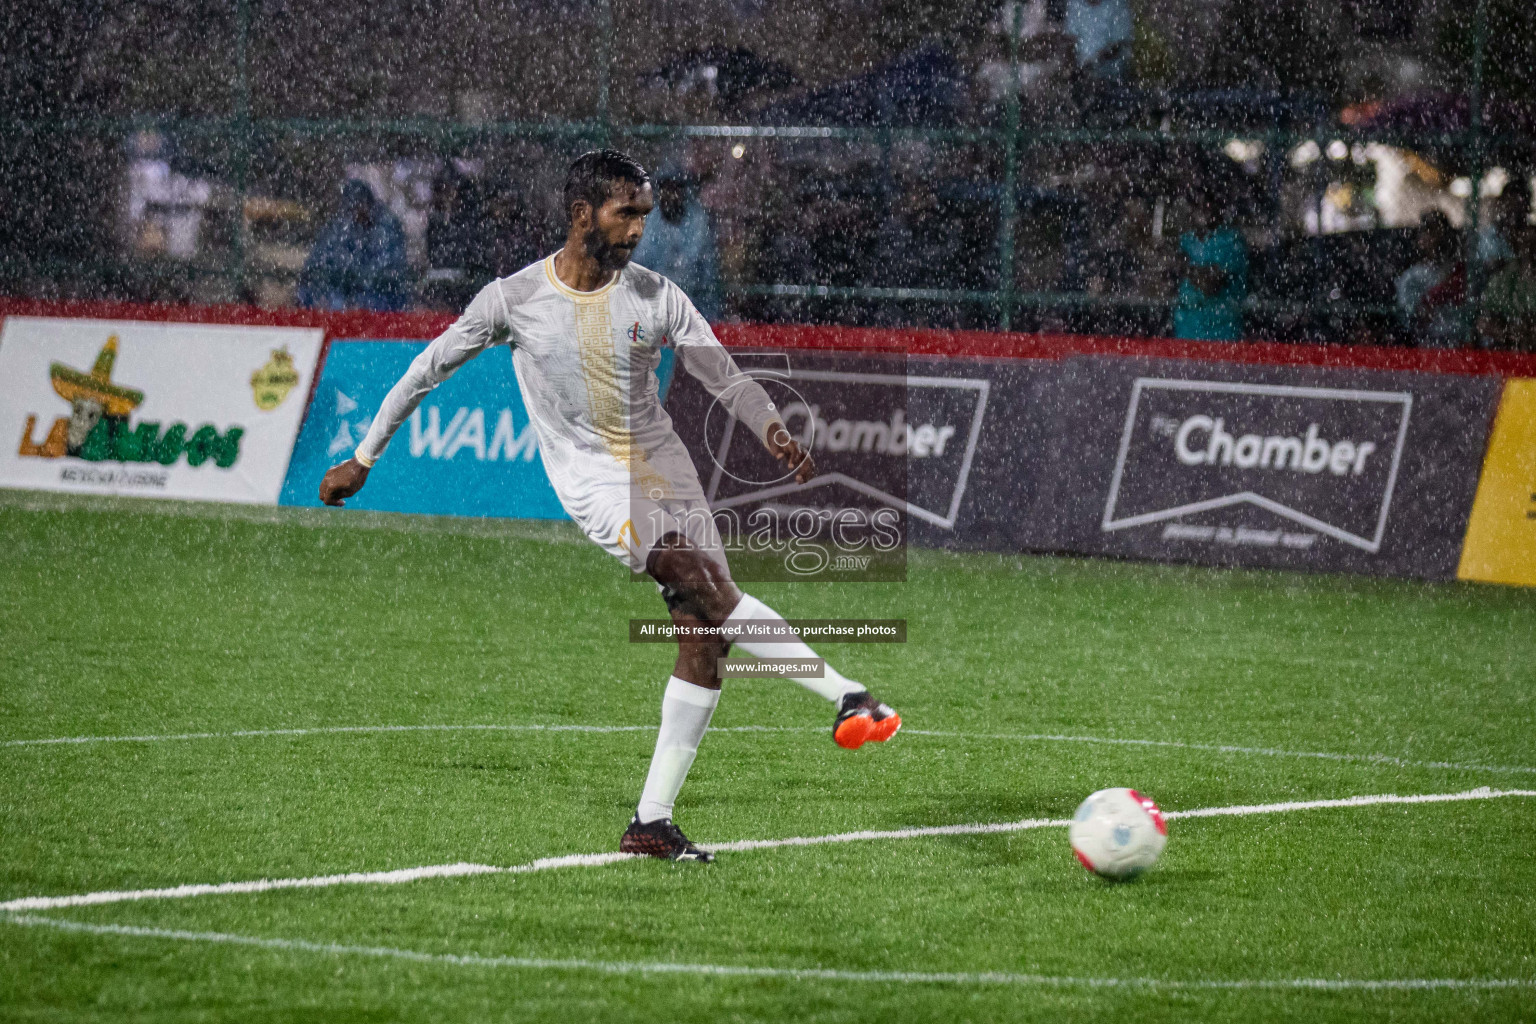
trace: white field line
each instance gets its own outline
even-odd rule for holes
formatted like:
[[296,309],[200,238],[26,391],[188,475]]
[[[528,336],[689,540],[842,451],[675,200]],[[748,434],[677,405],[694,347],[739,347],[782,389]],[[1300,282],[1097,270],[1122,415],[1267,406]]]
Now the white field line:
[[[462,863],[373,872],[207,884],[193,884],[159,889],[113,890],[61,896],[24,897],[0,903],[0,912],[12,913],[153,899],[182,899],[196,896],[250,894],[283,889],[320,888],[357,884],[398,884],[432,878],[493,874],[522,874],[567,867],[597,867],[632,859],[634,855],[608,852],[550,857],[510,867]],[[720,853],[877,840],[896,840],[929,837],[1007,833],[1069,825],[1069,820],[1036,818],[1012,822],[962,824],[876,831],[869,830],[825,835],[707,844],[707,848]],[[1267,804],[1218,807],[1166,812],[1165,819],[1239,816],[1390,804],[1416,804],[1484,800],[1512,797],[1536,797],[1536,790],[1498,790],[1482,787],[1458,793],[1406,795],[1385,794]]]
[[902,728],[901,734],[947,738],[989,740],[1009,740],[1023,742],[1058,742],[1175,749],[1230,754],[1310,759],[1375,764],[1407,768],[1536,774],[1536,767],[1498,765],[1464,762],[1412,760],[1390,755],[1303,751],[1264,747],[1060,734],[967,733],[951,731],[938,731]]
[[[622,733],[656,731],[654,725],[589,725],[555,724],[443,724],[332,726],[167,734],[56,737],[0,741],[0,748],[121,743],[149,743],[202,740],[391,733],[439,732]],[[1029,742],[1057,742],[1173,749],[1228,754],[1313,759],[1408,768],[1536,774],[1536,767],[1443,761],[1419,761],[1388,755],[1286,750],[1278,748],[1064,734],[982,733],[904,728],[902,734],[935,738]],[[822,727],[753,726],[717,727],[711,733],[821,733]]]
[[111,736],[82,736],[12,740],[0,742],[0,747],[12,747],[117,743],[151,743],[199,740],[386,733],[477,731],[494,732],[549,732],[610,733],[655,731],[656,726],[630,725],[530,724],[427,724],[423,725],[373,725],[294,728]]
[[[656,725],[594,725],[553,723],[549,724],[445,724],[332,726],[211,732],[106,736],[81,736],[0,741],[0,747],[18,747],[123,743],[150,743],[201,740],[387,733],[448,732],[470,731],[475,732],[589,733],[602,734],[657,731]],[[714,728],[711,732],[739,733],[762,732],[826,732],[822,727],[786,727],[751,725]]]
[[719,978],[776,979],[803,982],[965,985],[970,986],[1026,986],[1059,988],[1165,990],[1396,991],[1470,990],[1479,991],[1534,988],[1534,978],[1428,978],[1360,979],[1335,978],[1177,979],[1056,976],[1009,972],[951,972],[760,967],[688,962],[636,962],[431,953],[388,947],[355,945],[122,925],[82,923],[28,915],[6,915],[0,919],[15,925],[49,928],[87,934],[241,946],[266,950],[391,959],[423,964],[463,967],[531,969],[623,975],[696,975]]

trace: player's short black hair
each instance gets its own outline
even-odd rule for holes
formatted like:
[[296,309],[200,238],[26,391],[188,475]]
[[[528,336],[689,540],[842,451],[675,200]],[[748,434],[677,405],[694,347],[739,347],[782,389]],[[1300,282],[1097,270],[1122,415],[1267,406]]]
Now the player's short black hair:
[[571,221],[571,207],[576,200],[585,200],[596,210],[609,198],[615,183],[624,182],[640,187],[650,182],[650,175],[641,164],[623,152],[611,149],[585,152],[571,164],[563,190],[563,203],[567,221]]

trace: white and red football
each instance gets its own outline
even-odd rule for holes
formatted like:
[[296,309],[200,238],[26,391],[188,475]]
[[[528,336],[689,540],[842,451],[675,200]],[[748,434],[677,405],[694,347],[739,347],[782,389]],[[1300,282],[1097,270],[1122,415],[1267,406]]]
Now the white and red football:
[[1167,841],[1167,827],[1163,816],[1153,800],[1133,789],[1111,788],[1095,792],[1082,802],[1069,825],[1069,836],[1072,848],[1078,859],[1087,869],[1103,877],[1118,880],[1133,878],[1152,865],[1162,853]]

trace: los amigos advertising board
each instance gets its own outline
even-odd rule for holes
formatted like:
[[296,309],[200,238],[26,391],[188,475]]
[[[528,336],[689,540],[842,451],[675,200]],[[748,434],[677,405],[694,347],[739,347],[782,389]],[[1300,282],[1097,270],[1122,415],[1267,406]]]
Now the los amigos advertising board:
[[323,332],[317,329],[11,317],[0,334],[0,487],[270,504],[277,501],[321,347]]

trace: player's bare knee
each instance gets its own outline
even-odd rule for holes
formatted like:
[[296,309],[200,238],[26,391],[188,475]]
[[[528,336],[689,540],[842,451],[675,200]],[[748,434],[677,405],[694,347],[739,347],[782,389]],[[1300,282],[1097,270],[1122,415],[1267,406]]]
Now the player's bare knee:
[[742,597],[725,567],[676,534],[669,534],[651,554],[647,567],[651,575],[663,584],[670,606],[713,621],[720,621],[727,617]]
[[724,621],[729,616],[741,599],[741,594],[729,579],[722,582],[717,581],[701,585],[696,600],[711,621]]
[[723,621],[732,612],[742,596],[724,565],[700,553],[697,571],[696,599],[706,610],[711,621]]

